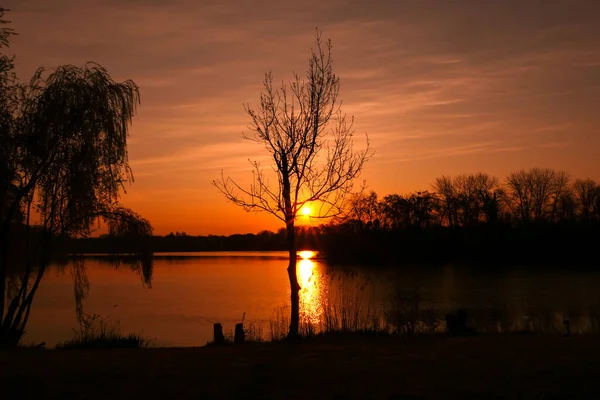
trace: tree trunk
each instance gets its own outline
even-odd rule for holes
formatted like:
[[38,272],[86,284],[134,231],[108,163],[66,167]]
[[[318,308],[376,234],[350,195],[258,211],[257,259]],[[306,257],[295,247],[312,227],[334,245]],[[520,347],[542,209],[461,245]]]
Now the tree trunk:
[[[3,221],[2,227],[0,229],[0,341],[3,335],[4,313],[5,309],[6,287],[6,282],[8,263],[8,245],[9,235],[7,234],[8,228],[7,222]],[[6,227],[4,226],[6,223]]]
[[282,195],[284,203],[284,211],[287,235],[286,236],[289,254],[288,275],[290,283],[290,299],[291,306],[290,325],[288,335],[288,339],[295,339],[299,337],[299,294],[300,288],[297,277],[297,268],[296,270],[297,257],[295,231],[296,204],[292,205],[291,194],[290,173],[288,166],[286,154],[282,153],[281,158],[282,184],[283,188]]
[[288,339],[295,339],[299,337],[299,311],[300,307],[299,300],[299,295],[300,287],[297,276],[297,271],[296,267],[297,261],[297,257],[294,220],[292,219],[287,220],[287,242],[289,254],[289,258],[288,273],[290,284],[291,308],[290,323]]

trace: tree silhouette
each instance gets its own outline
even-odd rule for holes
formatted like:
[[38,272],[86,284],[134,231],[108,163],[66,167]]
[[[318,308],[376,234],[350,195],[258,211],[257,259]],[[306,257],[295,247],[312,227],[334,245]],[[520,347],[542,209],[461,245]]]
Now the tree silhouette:
[[449,227],[466,226],[473,226],[477,225],[484,220],[489,223],[497,221],[499,212],[498,195],[501,193],[498,178],[482,173],[477,174],[459,175],[453,178],[446,176],[438,177],[432,186],[443,204],[443,214]]
[[579,204],[579,213],[582,220],[589,220],[595,218],[595,211],[600,195],[600,188],[595,181],[588,179],[585,180],[577,179],[573,186],[574,192]]
[[[101,66],[90,63],[81,68],[69,65],[50,70],[39,68],[28,85],[19,84],[15,79],[2,79],[0,92],[12,94],[0,103],[2,154],[10,156],[3,159],[0,179],[2,202],[0,218],[0,346],[16,346],[24,332],[29,316],[33,299],[58,241],[65,237],[89,235],[100,219],[105,221],[112,235],[148,236],[152,230],[149,222],[130,210],[120,206],[118,202],[124,184],[134,182],[127,160],[127,141],[129,125],[139,102],[138,88],[133,81],[115,82]],[[13,76],[11,64],[4,73]],[[79,279],[83,284],[84,291],[86,279]]]
[[537,221],[551,221],[556,219],[557,208],[563,199],[570,194],[570,190],[569,185],[570,177],[566,172],[553,170],[548,168],[533,168],[528,171],[522,170],[509,174],[506,180],[507,192],[506,191],[505,201],[508,207],[514,214],[519,216],[522,222]]
[[341,111],[341,103],[338,99],[340,85],[338,77],[334,74],[331,53],[331,40],[324,42],[318,30],[315,37],[315,42],[304,80],[296,72],[293,79],[277,88],[273,87],[272,73],[267,73],[263,82],[265,91],[260,95],[260,103],[254,108],[247,105],[245,109],[251,120],[249,127],[252,134],[243,138],[262,144],[273,158],[273,168],[277,177],[275,185],[271,185],[269,179],[257,161],[253,163],[253,183],[247,188],[243,188],[232,179],[223,175],[212,183],[225,195],[228,200],[248,211],[265,211],[275,216],[285,223],[289,256],[288,274],[291,288],[291,317],[289,337],[298,336],[299,322],[299,285],[296,273],[296,251],[295,224],[297,213],[305,204],[314,202],[320,204],[319,219],[341,214],[347,195],[352,191],[354,179],[359,176],[364,164],[371,155],[368,143],[366,149],[358,152],[353,151],[353,118],[348,119]]
[[354,222],[359,230],[366,228],[373,228],[381,223],[382,215],[382,208],[375,192],[372,191],[367,194],[361,192],[353,195],[349,200],[348,204],[349,208],[345,220]]
[[458,212],[457,208],[458,204],[457,195],[452,177],[447,176],[437,177],[433,185],[434,189],[441,198],[444,205],[442,208],[447,221],[447,225],[452,228],[458,226]]

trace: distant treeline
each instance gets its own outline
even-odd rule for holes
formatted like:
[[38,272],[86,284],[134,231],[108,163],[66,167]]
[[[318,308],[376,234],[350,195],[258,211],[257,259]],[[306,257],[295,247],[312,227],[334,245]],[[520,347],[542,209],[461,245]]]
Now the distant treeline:
[[[380,263],[473,261],[496,262],[522,262],[561,260],[589,260],[600,264],[598,250],[600,243],[600,186],[592,180],[573,179],[565,172],[548,169],[535,168],[512,173],[501,182],[498,178],[483,173],[436,178],[431,191],[422,191],[406,195],[392,194],[379,198],[375,192],[359,194],[350,200],[347,215],[328,224],[315,227],[298,226],[298,248],[322,251],[333,263]],[[144,248],[156,252],[263,250],[286,250],[285,228],[276,232],[264,231],[257,234],[239,234],[227,236],[192,236],[178,232],[163,236],[154,236],[143,240],[108,236],[96,238],[70,240],[68,250],[82,253],[137,252]]]
[[329,258],[336,262],[354,262],[397,263],[403,261],[455,261],[459,260],[502,261],[590,260],[600,264],[598,253],[600,241],[600,187],[592,180],[571,179],[569,174],[551,169],[534,168],[511,173],[502,183],[498,178],[483,173],[436,178],[431,190],[405,195],[391,194],[380,199],[375,192],[356,196],[351,202],[348,216],[342,221],[325,229],[323,244]]
[[[286,251],[285,229],[281,228],[278,232],[264,231],[257,234],[235,234],[227,236],[212,235],[204,236],[196,236],[188,235],[184,232],[171,233],[164,236],[154,236],[142,239],[103,235],[97,238],[70,239],[66,245],[69,252],[80,253],[142,253],[146,251],[159,252],[188,252],[211,251]],[[318,229],[312,228],[298,227],[299,249],[315,249],[319,247]]]

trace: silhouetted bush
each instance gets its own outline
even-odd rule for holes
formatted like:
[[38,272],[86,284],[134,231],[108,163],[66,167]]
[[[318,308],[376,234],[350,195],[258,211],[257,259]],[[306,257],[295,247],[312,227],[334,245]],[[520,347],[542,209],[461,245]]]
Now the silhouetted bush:
[[75,331],[73,339],[69,341],[66,341],[57,345],[57,349],[63,349],[67,350],[74,349],[97,349],[120,348],[143,348],[151,346],[153,344],[152,340],[136,333],[124,334],[118,323],[101,319],[97,314],[91,315],[84,314],[80,323],[80,329]]

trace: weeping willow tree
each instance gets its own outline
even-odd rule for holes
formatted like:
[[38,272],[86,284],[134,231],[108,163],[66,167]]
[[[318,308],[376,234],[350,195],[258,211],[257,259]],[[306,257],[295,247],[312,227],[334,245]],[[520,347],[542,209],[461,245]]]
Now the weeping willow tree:
[[[3,99],[1,114],[5,120],[1,125],[2,155],[9,155],[3,162],[1,171],[0,258],[0,346],[13,346],[18,344],[25,330],[34,297],[58,243],[65,237],[89,236],[102,220],[107,224],[110,234],[143,236],[151,234],[152,229],[148,221],[118,203],[125,185],[134,182],[127,156],[127,140],[130,124],[139,102],[139,90],[133,81],[115,82],[103,67],[89,62],[82,67],[68,65],[52,69],[39,68],[27,85],[8,79],[2,80],[2,91],[13,95]],[[75,272],[76,294],[85,295],[87,281],[81,269]],[[0,46],[7,46],[7,40],[0,40]],[[83,268],[82,263],[74,263],[75,268]]]
[[256,107],[247,106],[246,111],[251,120],[249,128],[252,133],[243,137],[263,146],[272,158],[271,168],[275,173],[274,185],[258,162],[252,162],[253,172],[253,183],[248,187],[243,187],[234,180],[224,176],[212,182],[230,201],[248,211],[257,211],[270,213],[285,223],[289,255],[288,274],[291,292],[291,314],[288,338],[298,337],[299,328],[299,295],[300,287],[297,276],[297,252],[295,226],[298,213],[305,205],[313,203],[320,205],[316,218],[328,218],[340,215],[344,210],[347,197],[353,189],[353,182],[360,174],[365,163],[371,156],[368,140],[365,149],[358,151],[353,150],[353,118],[348,119],[341,109],[341,102],[338,98],[340,86],[339,78],[333,71],[332,48],[331,41],[322,41],[321,32],[317,31],[315,38],[315,47],[312,51],[305,77],[294,73],[294,79],[278,88],[274,87],[271,74],[267,72],[264,82],[264,90]]
[[0,199],[2,207],[0,210],[0,218],[4,213],[8,183],[11,178],[11,166],[14,156],[11,152],[13,147],[11,135],[12,127],[14,121],[12,115],[15,108],[15,96],[17,88],[15,84],[16,79],[14,71],[13,57],[3,53],[9,43],[9,37],[14,34],[12,29],[7,27],[8,22],[3,19],[4,9],[0,6],[0,180]]

